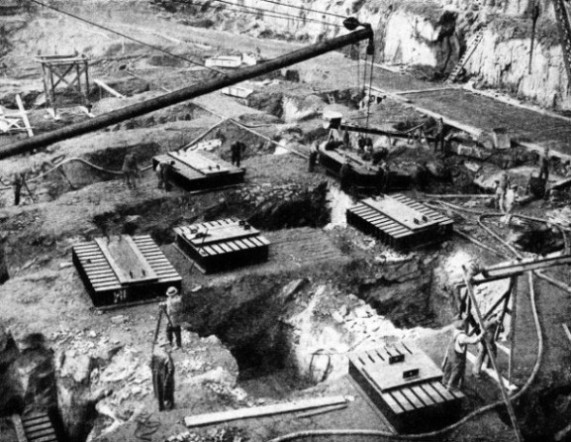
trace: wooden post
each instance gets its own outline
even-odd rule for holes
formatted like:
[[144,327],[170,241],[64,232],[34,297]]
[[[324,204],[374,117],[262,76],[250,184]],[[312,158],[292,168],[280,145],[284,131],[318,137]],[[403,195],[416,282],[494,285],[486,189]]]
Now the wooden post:
[[27,132],[29,137],[33,137],[34,135],[33,131],[30,124],[28,117],[21,98],[19,94],[17,94],[16,97],[17,104],[20,112],[20,115],[24,123]]
[[510,351],[508,365],[508,379],[511,384],[513,378],[514,362],[513,360],[515,352],[516,340],[516,330],[517,308],[517,285],[519,281],[516,276],[511,298],[512,299],[511,316],[510,339]]
[[[522,442],[523,439],[519,427],[513,408],[506,390],[499,370],[497,364],[495,356],[488,347],[485,341],[482,342],[488,354],[488,357],[497,375],[500,390],[508,412],[518,442]],[[485,331],[484,325],[479,307],[476,301],[471,282],[466,268],[464,268],[464,279],[468,295],[473,305],[477,321],[483,334]]]

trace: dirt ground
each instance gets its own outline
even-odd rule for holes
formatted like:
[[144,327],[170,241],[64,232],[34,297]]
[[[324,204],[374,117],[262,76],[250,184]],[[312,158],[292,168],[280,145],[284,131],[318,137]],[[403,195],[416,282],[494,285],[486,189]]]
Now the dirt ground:
[[[0,222],[11,279],[0,287],[0,320],[19,342],[30,333],[42,333],[55,353],[73,359],[87,354],[97,363],[88,388],[110,388],[114,391],[98,404],[93,440],[131,440],[147,418],[161,422],[151,439],[159,441],[184,431],[183,416],[320,396],[347,395],[356,397],[346,409],[308,418],[289,416],[237,422],[221,427],[243,436],[241,440],[264,441],[292,431],[334,428],[386,430],[387,426],[347,379],[345,355],[334,356],[332,374],[322,383],[306,372],[309,356],[323,345],[342,353],[353,346],[362,350],[401,338],[416,342],[438,364],[442,361],[454,311],[452,270],[471,257],[487,265],[504,259],[453,235],[438,248],[399,254],[345,224],[343,210],[357,199],[339,191],[337,181],[322,170],[308,174],[306,156],[313,139],[325,136],[320,113],[326,108],[342,109],[353,122],[361,125],[366,113],[355,109],[357,103],[341,98],[357,85],[354,63],[340,53],[331,53],[295,66],[303,82],[293,82],[281,76],[253,83],[255,100],[238,100],[217,92],[95,133],[58,143],[36,153],[1,160]],[[13,108],[14,92],[22,93],[37,133],[89,118],[76,109],[64,112],[60,121],[51,120],[42,106],[42,87],[37,64],[29,54],[85,52],[92,60],[91,73],[128,97],[119,100],[94,87],[91,97],[96,115],[210,78],[210,73],[107,32],[84,27],[53,12],[37,11],[16,35],[12,51],[3,60],[5,78],[0,81],[0,104]],[[148,361],[158,313],[156,303],[103,312],[95,309],[70,259],[73,244],[103,235],[120,233],[128,217],[137,218],[138,232],[151,234],[182,277],[188,323],[183,349],[174,351],[177,389],[175,412],[159,413],[153,397]],[[264,208],[264,216],[304,198],[325,184],[334,214],[324,205],[316,208],[319,219],[288,209],[299,225],[282,225],[263,232],[272,244],[268,263],[213,275],[200,274],[173,244],[173,227],[181,223],[235,216],[251,219]],[[263,39],[211,29],[191,28],[141,2],[109,3],[71,6],[73,12],[87,15],[132,36],[201,62],[207,57],[239,50],[270,58],[302,46],[298,43]],[[568,292],[537,281],[536,289],[545,350],[538,376],[530,393],[517,406],[527,434],[541,438],[564,426],[569,409],[569,346],[561,326],[568,318]],[[228,161],[231,141],[241,139],[248,145],[243,162],[247,174],[244,185],[207,192],[161,191],[150,165],[151,157],[186,145],[220,122],[203,140],[223,139],[223,145],[210,153]],[[432,170],[453,169],[452,178],[433,174],[426,193],[479,192],[465,159],[437,155],[422,141],[390,143],[378,137],[377,146],[389,147],[393,163],[404,170],[426,160]],[[486,129],[501,123],[528,136],[530,115],[520,109],[511,118],[504,105],[460,91],[414,94],[418,104],[460,119],[459,108],[486,107],[473,124]],[[514,382],[522,386],[534,368],[538,344],[528,289],[520,277]],[[483,414],[437,440],[514,440],[504,412]],[[450,200],[467,210],[438,206],[456,220],[457,229],[495,247],[502,248],[476,225],[475,214],[491,211],[488,200]],[[423,120],[420,113],[389,99],[372,106],[371,125],[384,128]],[[398,92],[434,88],[434,84],[378,67],[373,83],[384,90]],[[499,399],[498,390],[488,381],[467,377],[465,412]],[[127,189],[118,176],[126,152],[136,151],[144,171],[136,189]],[[23,206],[13,207],[9,180],[14,172],[27,172],[31,195],[24,194]],[[558,205],[541,201],[516,210],[541,217]],[[533,115],[534,124],[556,128],[563,123]],[[197,433],[216,441],[216,428],[202,428]],[[298,154],[275,155],[277,143]],[[513,230],[494,223],[494,227],[507,239]],[[434,204],[423,192],[411,191],[409,195]],[[0,147],[21,136],[0,136]],[[68,160],[61,172],[48,171],[59,162]],[[564,282],[566,269],[553,273]],[[502,371],[507,369],[507,358],[500,356]],[[159,344],[166,344],[161,332]]]

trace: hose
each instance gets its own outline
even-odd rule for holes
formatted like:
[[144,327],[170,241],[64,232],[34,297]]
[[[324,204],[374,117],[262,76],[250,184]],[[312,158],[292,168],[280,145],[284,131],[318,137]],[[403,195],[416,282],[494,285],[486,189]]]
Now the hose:
[[[437,437],[449,432],[459,427],[470,420],[478,416],[494,409],[505,403],[502,401],[497,401],[488,405],[475,410],[453,424],[436,431],[417,434],[395,434],[377,430],[355,429],[315,430],[310,430],[292,433],[272,439],[267,442],[283,442],[310,437],[321,436],[348,436],[381,437],[393,440],[422,440]],[[513,402],[521,398],[531,386],[535,380],[542,364],[544,348],[544,341],[541,323],[538,312],[534,284],[533,272],[528,272],[529,295],[532,313],[538,341],[536,361],[531,373],[526,382],[519,391],[510,397]],[[504,216],[504,214],[491,214],[481,215],[481,212],[467,210],[476,213],[481,216]],[[510,248],[509,244],[499,237],[497,239],[506,246]],[[522,257],[514,248],[512,253],[519,257]]]
[[[26,181],[29,182],[33,182],[38,180],[51,173],[61,167],[65,164],[73,162],[79,162],[84,164],[98,171],[115,175],[121,176],[124,174],[122,171],[118,171],[104,168],[96,165],[88,161],[81,158],[76,157],[72,157],[61,162],[57,164],[50,169],[35,177]],[[145,172],[154,166],[150,165],[140,169],[141,172]],[[0,190],[8,190],[12,188],[11,186],[0,187]]]

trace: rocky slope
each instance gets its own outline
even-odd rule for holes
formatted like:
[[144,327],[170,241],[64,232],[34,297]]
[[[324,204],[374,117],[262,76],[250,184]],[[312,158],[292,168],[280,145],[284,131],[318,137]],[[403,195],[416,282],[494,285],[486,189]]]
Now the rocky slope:
[[[568,96],[568,85],[552,3],[541,3],[535,16],[532,0],[485,0],[474,2],[463,0],[432,0],[421,2],[409,0],[398,2],[387,0],[314,0],[306,2],[304,7],[299,8],[299,2],[283,0],[281,4],[251,0],[243,0],[239,4],[251,9],[247,10],[212,1],[198,2],[191,6],[165,0],[153,1],[175,13],[178,19],[192,25],[210,26],[247,33],[258,36],[303,41],[314,41],[335,36],[344,31],[341,16],[355,15],[363,22],[370,23],[376,32],[375,60],[382,63],[421,67],[431,77],[437,79],[445,77],[453,68],[476,32],[483,28],[483,38],[466,66],[466,73],[479,87],[498,88],[547,107],[562,110],[571,110],[571,101]],[[530,62],[531,39],[534,17],[536,34]],[[360,50],[364,53],[364,42]]]

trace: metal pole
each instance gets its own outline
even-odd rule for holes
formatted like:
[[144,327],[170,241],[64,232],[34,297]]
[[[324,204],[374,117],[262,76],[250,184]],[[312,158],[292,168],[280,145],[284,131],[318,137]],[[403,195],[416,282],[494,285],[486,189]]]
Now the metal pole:
[[356,42],[372,38],[374,34],[371,29],[365,28],[336,38],[312,45],[259,64],[239,70],[224,77],[188,87],[142,102],[101,115],[94,118],[8,145],[0,150],[0,159],[23,153],[80,135],[98,130],[131,118],[136,117],[216,91],[220,89],[315,57],[341,48]]
[[512,382],[513,374],[513,361],[516,345],[516,338],[517,298],[517,285],[518,279],[516,276],[516,281],[513,288],[512,295],[511,299],[512,299],[511,315],[510,336],[510,351],[508,365],[508,378],[509,382]]
[[[518,442],[523,440],[515,414],[514,410],[504,386],[500,371],[499,371],[494,354],[489,349],[485,341],[482,342],[487,352],[490,361],[497,375],[501,393],[507,409]],[[485,331],[484,324],[481,315],[479,307],[477,303],[473,292],[473,288],[466,269],[464,267],[464,280],[468,295],[473,305],[477,321],[483,334]]]

